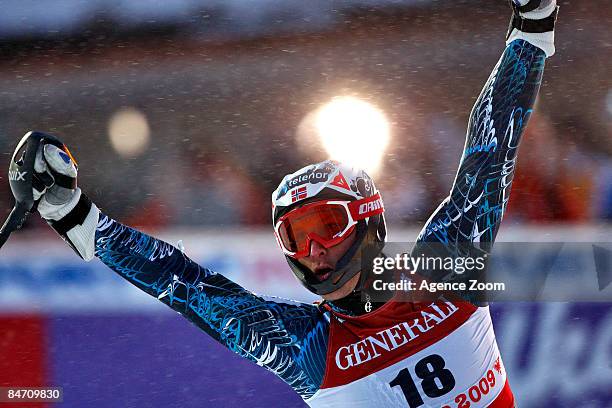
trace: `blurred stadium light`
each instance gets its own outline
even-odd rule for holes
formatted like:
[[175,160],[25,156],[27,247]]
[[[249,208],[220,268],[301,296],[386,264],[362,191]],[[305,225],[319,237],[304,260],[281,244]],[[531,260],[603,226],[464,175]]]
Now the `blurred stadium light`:
[[378,172],[384,153],[390,141],[390,124],[382,111],[370,103],[354,97],[347,96],[335,98],[321,107],[317,112],[315,120],[319,137],[330,158],[334,159],[354,167],[362,168],[373,176]]
[[134,108],[124,108],[113,114],[109,122],[108,131],[111,144],[117,153],[125,157],[134,157],[143,153],[148,146],[150,139],[150,129],[145,114]]

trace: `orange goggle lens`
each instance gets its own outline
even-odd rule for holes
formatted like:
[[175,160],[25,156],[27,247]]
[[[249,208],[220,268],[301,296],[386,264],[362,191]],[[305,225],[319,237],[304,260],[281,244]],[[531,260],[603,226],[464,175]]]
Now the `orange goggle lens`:
[[279,239],[286,250],[294,253],[298,256],[303,256],[309,252],[309,247],[310,238],[315,236],[324,243],[329,243],[338,238],[339,234],[345,231],[349,223],[349,215],[346,208],[341,205],[327,204],[328,203],[321,204],[317,203],[312,205],[306,206],[289,213],[282,217],[278,230]]

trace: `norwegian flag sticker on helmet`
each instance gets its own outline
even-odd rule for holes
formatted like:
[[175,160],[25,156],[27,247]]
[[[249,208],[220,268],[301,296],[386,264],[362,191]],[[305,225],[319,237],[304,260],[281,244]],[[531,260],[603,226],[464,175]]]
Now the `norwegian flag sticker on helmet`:
[[308,193],[307,192],[307,188],[306,186],[302,186],[295,189],[291,192],[292,202],[295,202],[299,200],[303,200],[303,199],[307,198]]

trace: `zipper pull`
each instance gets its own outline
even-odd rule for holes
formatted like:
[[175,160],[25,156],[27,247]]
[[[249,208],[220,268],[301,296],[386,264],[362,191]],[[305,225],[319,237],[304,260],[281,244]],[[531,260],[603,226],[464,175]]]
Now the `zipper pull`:
[[369,313],[370,312],[372,311],[372,305],[370,296],[366,292],[365,297],[366,295],[366,301],[364,306],[365,312]]

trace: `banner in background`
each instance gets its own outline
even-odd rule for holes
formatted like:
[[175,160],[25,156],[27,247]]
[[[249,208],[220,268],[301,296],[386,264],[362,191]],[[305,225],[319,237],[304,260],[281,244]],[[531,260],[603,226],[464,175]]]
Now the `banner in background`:
[[[158,301],[133,287],[97,260],[86,264],[59,240],[32,242],[10,242],[0,256],[0,325],[3,333],[20,333],[20,336],[2,336],[0,353],[6,357],[0,367],[4,384],[17,372],[41,385],[63,386],[65,402],[89,407],[104,400],[104,406],[145,406],[162,402],[167,407],[231,406],[246,400],[253,406],[302,406],[300,400],[282,382],[263,370],[229,352]],[[612,309],[609,303],[547,303],[502,302],[491,305],[495,329],[511,384],[521,407],[603,407],[612,404]],[[183,235],[186,253],[201,264],[227,276],[255,292],[308,301],[315,300],[293,277],[271,234],[243,232],[206,235]],[[24,356],[11,352],[16,347],[25,347],[30,354]],[[180,236],[164,235],[166,241],[176,243]],[[521,242],[527,234],[517,233],[514,237]]]

